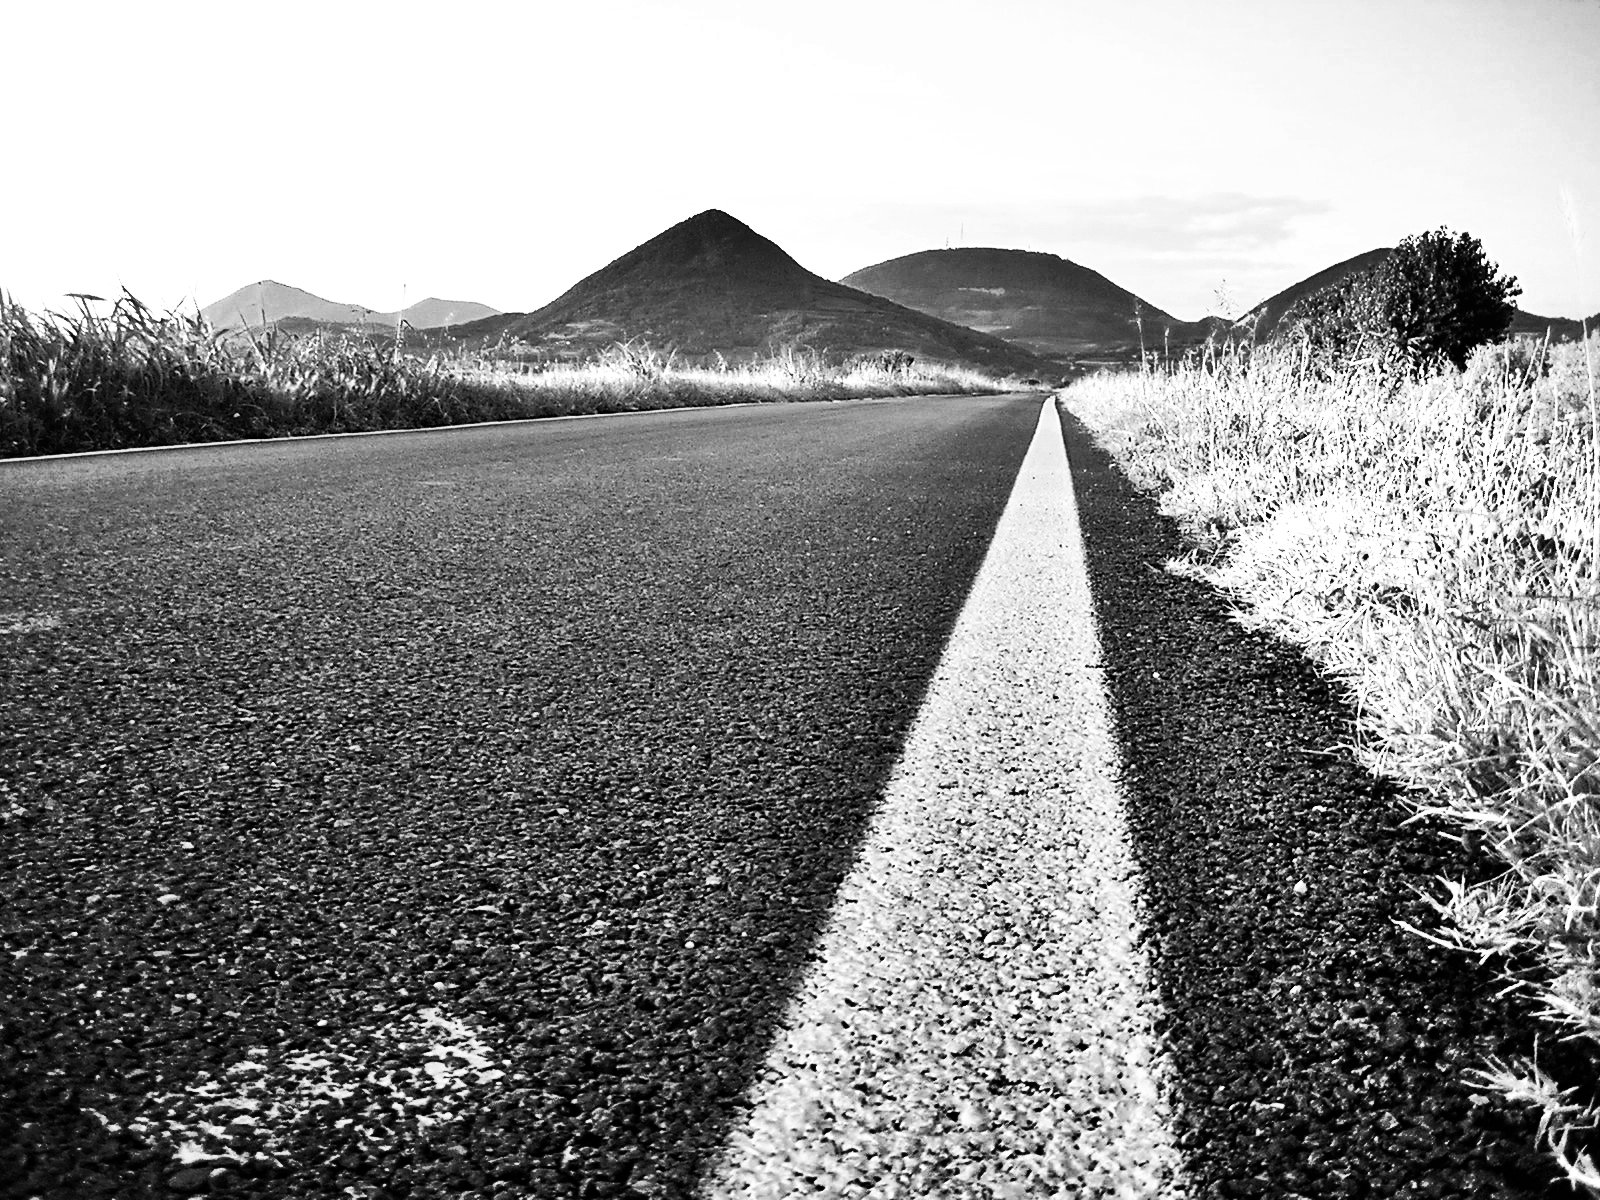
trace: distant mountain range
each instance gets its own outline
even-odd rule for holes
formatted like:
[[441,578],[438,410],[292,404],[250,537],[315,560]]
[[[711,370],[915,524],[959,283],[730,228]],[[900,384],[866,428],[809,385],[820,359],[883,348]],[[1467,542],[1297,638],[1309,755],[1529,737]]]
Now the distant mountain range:
[[[1182,321],[1089,268],[1051,254],[994,248],[967,248],[918,252],[853,272],[842,281],[931,315],[991,333],[1046,354],[1076,357],[1128,354],[1139,346],[1138,312],[1146,346],[1180,348],[1203,342],[1208,336],[1234,334],[1266,341],[1296,301],[1353,273],[1376,266],[1393,251],[1383,246],[1349,258],[1297,282],[1259,303],[1235,323],[1213,315],[1194,321]],[[1539,316],[1517,309],[1510,332],[1560,338],[1581,337],[1580,321]],[[1600,322],[1599,314],[1589,322],[1591,330]]]
[[[271,280],[250,284],[201,311],[218,328],[282,322],[290,329],[324,325],[392,328],[400,315],[416,329],[444,330],[451,340],[483,345],[510,337],[558,359],[582,359],[619,342],[638,337],[693,362],[721,354],[732,361],[796,344],[842,355],[904,350],[917,356],[1040,377],[1057,374],[1066,360],[1129,355],[1140,346],[1140,319],[1146,347],[1180,349],[1228,333],[1265,341],[1296,301],[1355,272],[1377,266],[1393,249],[1377,247],[1308,276],[1259,303],[1235,323],[1216,316],[1184,322],[1087,267],[1052,254],[999,248],[926,250],[855,271],[836,284],[805,269],[781,248],[725,212],[713,208],[679,223],[581,280],[556,300],[531,313],[505,313],[475,302],[425,299],[397,314],[334,302]],[[1516,310],[1511,332],[1559,339],[1581,337],[1580,322]]]
[[589,275],[551,303],[531,313],[498,315],[471,323],[453,334],[484,342],[513,337],[559,357],[580,358],[625,339],[639,338],[693,360],[719,353],[731,359],[766,353],[789,343],[845,355],[899,349],[920,357],[1027,374],[1057,374],[1061,368],[1027,348],[821,277],[805,269],[777,245],[723,211],[711,209],[679,223]]
[[268,279],[247,285],[202,309],[201,314],[216,328],[260,328],[272,322],[294,319],[332,325],[375,325],[392,327],[400,317],[417,329],[457,325],[495,315],[500,311],[481,303],[427,298],[398,311],[377,311],[358,305],[330,301],[303,290]]

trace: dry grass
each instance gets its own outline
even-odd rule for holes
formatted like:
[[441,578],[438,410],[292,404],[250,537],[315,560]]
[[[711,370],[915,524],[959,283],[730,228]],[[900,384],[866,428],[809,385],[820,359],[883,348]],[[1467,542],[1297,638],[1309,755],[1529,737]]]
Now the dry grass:
[[[1487,959],[1532,1002],[1550,1037],[1574,1042],[1591,1062],[1600,1062],[1600,411],[1595,400],[1600,338],[1552,348],[1482,347],[1465,370],[1402,384],[1359,366],[1330,381],[1317,381],[1291,353],[1228,354],[1168,371],[1101,375],[1076,383],[1063,396],[1140,487],[1160,492],[1162,506],[1192,533],[1196,552],[1181,568],[1210,580],[1243,601],[1242,620],[1286,636],[1347,685],[1359,706],[1360,755],[1368,765],[1412,787],[1418,812],[1444,818],[1462,839],[1496,857],[1505,870],[1481,885],[1443,879],[1435,899],[1441,926],[1418,934]],[[1576,1186],[1600,1196],[1600,1170],[1591,1156],[1599,1095],[1561,1089],[1533,1062],[1484,1063],[1479,1080],[1542,1110],[1544,1139]]]
[[452,367],[463,379],[544,401],[593,402],[605,411],[744,402],[785,402],[893,395],[993,393],[1009,383],[964,367],[934,363],[891,365],[874,358],[837,363],[820,352],[788,346],[763,359],[707,367],[682,364],[672,355],[636,341],[617,344],[590,362],[516,370],[490,356],[456,361]]
[[127,295],[102,315],[85,303],[77,315],[34,315],[0,297],[0,457],[319,433],[458,425],[473,422],[742,402],[779,402],[936,393],[982,393],[1003,390],[1004,382],[968,369],[896,359],[838,362],[811,351],[788,348],[757,362],[717,369],[690,368],[640,343],[625,343],[582,365],[535,367],[488,352],[418,354],[398,344],[345,335],[224,334],[213,330],[196,315],[157,314]]

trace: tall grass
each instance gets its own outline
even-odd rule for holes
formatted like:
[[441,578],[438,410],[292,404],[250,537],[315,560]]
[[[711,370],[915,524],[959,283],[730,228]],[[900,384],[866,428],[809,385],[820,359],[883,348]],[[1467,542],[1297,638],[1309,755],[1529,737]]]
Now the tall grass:
[[[1137,485],[1154,492],[1193,537],[1193,557],[1172,567],[1210,580],[1244,602],[1243,620],[1290,638],[1349,687],[1359,707],[1360,755],[1370,766],[1411,786],[1418,815],[1441,817],[1464,841],[1491,854],[1503,870],[1487,882],[1441,879],[1434,901],[1443,921],[1421,935],[1492,961],[1507,985],[1526,995],[1549,1037],[1571,1042],[1582,1060],[1600,1064],[1600,409],[1595,404],[1600,335],[1583,344],[1481,347],[1465,369],[1405,383],[1359,365],[1320,381],[1291,352],[1234,353],[1170,369],[1091,377],[1064,391],[1064,404],[1092,429]],[[1600,1196],[1600,1170],[1592,1157],[1600,1091],[1562,1090],[1538,1063],[1493,1061],[1481,1065],[1476,1081],[1543,1109],[1542,1134],[1574,1185]]]
[[198,315],[157,314],[127,294],[101,315],[84,302],[76,314],[34,315],[0,297],[0,457],[322,433],[444,426],[485,421],[752,401],[771,402],[932,393],[975,393],[1001,390],[1001,381],[962,368],[895,360],[836,363],[818,353],[789,347],[762,361],[717,369],[689,368],[639,342],[620,345],[587,364],[542,367],[500,358],[493,352],[408,354],[402,344],[344,335],[225,334],[211,329]]

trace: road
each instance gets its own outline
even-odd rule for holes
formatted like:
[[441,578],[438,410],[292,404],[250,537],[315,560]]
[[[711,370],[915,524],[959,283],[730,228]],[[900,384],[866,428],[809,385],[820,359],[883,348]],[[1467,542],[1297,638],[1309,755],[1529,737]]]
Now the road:
[[[997,397],[716,410],[0,465],[0,1071],[0,1195],[61,1200],[218,1192],[265,1197],[679,1196],[738,1184],[728,1147],[748,1144],[781,1047],[832,970],[836,899],[859,894],[923,709],[1037,432],[1039,398]],[[1088,659],[1126,757],[1125,868],[1149,896],[1150,1009],[1173,1065],[1171,1135],[1185,1170],[1136,1175],[1146,1195],[1540,1195],[1524,1122],[1476,1106],[1455,1079],[1467,1053],[1515,1045],[1515,1013],[1486,1001],[1486,980],[1403,939],[1389,921],[1439,858],[1395,834],[1395,799],[1354,770],[1300,754],[1339,735],[1339,701],[1290,655],[1230,625],[1216,600],[1158,570],[1172,535],[1081,440],[1069,439],[1104,663]],[[940,1195],[1005,1195],[992,1176],[939,1175]],[[1115,1194],[1113,1178],[1084,1175],[1080,1195]],[[883,1175],[877,1195],[912,1194]],[[1006,658],[988,642],[969,661]]]

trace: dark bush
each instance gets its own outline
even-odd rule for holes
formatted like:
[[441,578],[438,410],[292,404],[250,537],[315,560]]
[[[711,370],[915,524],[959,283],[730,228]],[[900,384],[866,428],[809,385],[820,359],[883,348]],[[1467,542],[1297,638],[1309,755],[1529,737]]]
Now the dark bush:
[[1473,348],[1504,336],[1511,323],[1520,286],[1488,260],[1478,239],[1443,228],[1404,239],[1388,258],[1372,269],[1354,273],[1296,303],[1285,316],[1277,336],[1300,339],[1314,360],[1326,369],[1364,360],[1416,371],[1445,360],[1463,368]]

